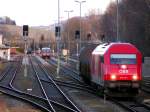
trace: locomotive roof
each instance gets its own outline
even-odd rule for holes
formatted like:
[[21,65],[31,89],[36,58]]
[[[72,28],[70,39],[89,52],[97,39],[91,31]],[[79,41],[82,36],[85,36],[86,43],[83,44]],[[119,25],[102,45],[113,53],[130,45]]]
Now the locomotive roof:
[[105,44],[101,44],[96,47],[93,51],[92,54],[95,54],[104,55],[109,48],[113,45],[128,45],[133,47],[133,45],[129,43],[103,43]]
[[101,44],[96,47],[93,51],[92,54],[98,54],[103,55],[105,52],[105,50],[106,52],[110,45],[109,43],[103,43],[105,44]]

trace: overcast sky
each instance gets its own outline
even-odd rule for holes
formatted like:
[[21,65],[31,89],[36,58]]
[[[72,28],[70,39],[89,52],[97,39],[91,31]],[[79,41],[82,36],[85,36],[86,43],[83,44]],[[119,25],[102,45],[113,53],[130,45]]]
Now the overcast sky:
[[[58,0],[0,0],[1,5],[0,8],[0,16],[8,16],[16,21],[17,25],[20,25],[27,24],[31,26],[37,26],[44,25],[46,26],[56,22],[56,21],[58,17],[57,11],[58,13]],[[77,16],[79,16],[80,12],[79,11],[79,4],[74,1],[76,0],[60,0],[60,16],[62,20],[64,20],[68,18],[67,13],[63,12],[66,10],[74,10],[74,12],[70,13],[70,17]],[[83,15],[88,14],[89,10],[94,9],[98,10],[99,8],[99,11],[103,12],[111,1],[115,1],[113,0],[86,0],[86,3],[83,3],[82,6],[82,16],[85,16]]]

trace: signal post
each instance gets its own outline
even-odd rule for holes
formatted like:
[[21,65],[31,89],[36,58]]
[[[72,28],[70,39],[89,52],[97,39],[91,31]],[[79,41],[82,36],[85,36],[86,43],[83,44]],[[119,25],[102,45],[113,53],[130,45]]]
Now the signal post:
[[23,38],[25,43],[24,54],[23,64],[25,65],[24,70],[24,77],[27,77],[27,62],[28,64],[27,55],[27,44],[28,30],[28,25],[23,25]]
[[56,78],[59,78],[60,66],[60,44],[59,46],[60,42],[60,38],[61,40],[60,35],[61,30],[59,25],[55,27],[55,34],[57,42],[57,73],[55,74],[57,74]]

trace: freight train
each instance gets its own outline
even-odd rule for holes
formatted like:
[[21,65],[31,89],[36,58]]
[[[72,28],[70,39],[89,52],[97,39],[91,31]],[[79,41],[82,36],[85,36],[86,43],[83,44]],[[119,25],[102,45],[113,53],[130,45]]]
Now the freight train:
[[80,74],[84,81],[88,83],[93,84],[101,88],[109,93],[115,92],[118,93],[118,92],[123,93],[127,93],[127,91],[131,92],[134,95],[139,93],[141,78],[142,80],[141,68],[142,70],[142,55],[138,49],[133,45],[129,43],[102,43],[104,44],[96,45],[90,45],[83,48],[82,49],[80,53],[79,60],[79,68]]

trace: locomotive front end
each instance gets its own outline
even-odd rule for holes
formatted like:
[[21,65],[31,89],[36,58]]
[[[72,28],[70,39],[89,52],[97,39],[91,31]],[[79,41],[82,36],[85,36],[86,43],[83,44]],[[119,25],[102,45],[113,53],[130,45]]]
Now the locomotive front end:
[[[140,87],[141,80],[142,78],[141,69],[142,61],[141,54],[135,47],[130,44],[119,44],[114,46],[113,45],[111,50],[110,48],[110,51],[107,56],[110,58],[106,59],[106,62],[108,62],[105,67],[105,74],[104,76],[105,84],[104,84],[106,88],[110,88],[112,89],[116,88],[121,89],[127,88],[125,89],[137,90],[137,92]],[[121,50],[118,49],[120,48]]]
[[108,65],[107,74],[104,78],[105,78],[108,87],[112,88],[119,87],[125,87],[138,88],[140,87],[141,75],[141,67],[138,63],[137,59],[137,55],[135,54],[111,54],[110,57],[110,65]]

